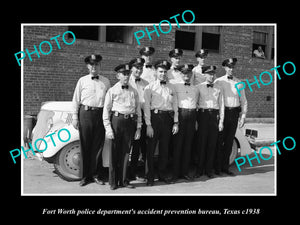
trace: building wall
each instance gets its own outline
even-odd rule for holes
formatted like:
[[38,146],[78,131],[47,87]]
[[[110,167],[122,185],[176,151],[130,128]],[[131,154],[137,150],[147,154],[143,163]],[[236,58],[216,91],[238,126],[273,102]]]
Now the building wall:
[[[103,57],[102,64],[103,75],[109,78],[112,85],[117,82],[113,68],[119,64],[126,62],[139,55],[139,49],[145,46],[153,46],[156,51],[153,57],[153,61],[160,59],[169,59],[168,54],[175,46],[175,27],[167,34],[160,34],[158,38],[155,33],[151,33],[152,41],[145,35],[144,39],[140,39],[141,45],[137,44],[136,40],[133,40],[133,44],[125,44],[78,39],[71,45],[66,45],[62,40],[62,36],[64,32],[68,31],[68,26],[39,26],[25,25],[23,31],[23,50],[28,49],[29,53],[34,51],[34,45],[38,48],[40,43],[44,41],[50,41],[53,48],[51,53],[47,55],[40,54],[40,58],[35,54],[31,54],[32,62],[27,55],[23,61],[24,81],[23,85],[24,89],[24,115],[36,115],[39,111],[42,102],[49,101],[71,101],[73,93],[76,83],[81,76],[89,74],[83,59],[88,55],[100,53]],[[205,62],[206,65],[215,65],[218,67],[217,76],[223,76],[225,72],[221,65],[222,61],[227,58],[232,57],[238,58],[238,62],[236,68],[236,76],[243,80],[248,79],[251,83],[254,75],[258,78],[259,74],[274,67],[274,60],[252,58],[253,26],[222,26],[220,53],[214,53],[210,52],[208,57]],[[272,84],[259,88],[252,86],[254,91],[251,93],[247,87],[246,94],[248,101],[248,112],[247,117],[274,117],[274,81]],[[184,50],[184,54],[182,59],[182,63],[197,63],[193,51]],[[51,42],[49,38],[60,35],[57,39],[59,41],[61,49],[60,50],[53,39]],[[133,31],[144,30],[145,26],[135,26]],[[43,44],[42,49],[44,52],[48,52],[47,44]],[[73,39],[68,39],[66,34],[66,41],[70,43]],[[153,26],[148,26],[148,30],[153,30]],[[271,101],[267,101],[267,96],[271,96]]]

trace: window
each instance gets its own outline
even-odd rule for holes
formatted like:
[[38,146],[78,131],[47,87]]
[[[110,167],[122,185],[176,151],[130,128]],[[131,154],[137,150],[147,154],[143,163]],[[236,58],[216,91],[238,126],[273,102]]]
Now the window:
[[253,57],[261,58],[265,58],[265,55],[267,43],[268,33],[255,31],[253,33],[253,45],[252,47]]
[[[77,39],[82,39],[99,41],[104,42],[111,42],[127,44],[132,44],[133,38],[133,27],[125,26],[69,26],[69,31],[72,31],[75,35]],[[69,34],[69,38],[73,38],[71,34]]]
[[220,44],[220,26],[203,26],[202,33],[202,48],[210,50],[212,52],[219,52]]
[[[93,40],[98,40],[99,32],[99,27],[97,26],[69,26],[69,31],[71,31],[75,34],[76,38],[80,39]],[[69,33],[68,36],[69,38],[73,38],[72,34]]]
[[253,34],[252,53],[252,57],[266,59],[274,59],[274,27],[272,26],[254,26],[253,29]]
[[195,33],[193,32],[182,31],[176,30],[175,35],[175,48],[179,48],[185,50],[194,50],[195,46]]
[[106,42],[114,42],[119,43],[132,44],[133,38],[133,27],[123,26],[107,26],[106,29]]

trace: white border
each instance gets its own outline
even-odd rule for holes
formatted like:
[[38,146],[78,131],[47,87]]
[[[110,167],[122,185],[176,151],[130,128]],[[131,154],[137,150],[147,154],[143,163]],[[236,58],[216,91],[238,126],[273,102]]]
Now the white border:
[[[37,193],[30,194],[24,193],[23,161],[24,157],[21,153],[21,196],[277,196],[277,152],[278,151],[274,150],[275,154],[274,160],[275,164],[274,165],[275,169],[274,174],[274,193],[270,193],[262,194],[264,193],[234,194],[227,194],[229,193],[221,194],[158,194],[160,193],[152,194],[154,193],[146,194],[142,193],[138,194],[123,194],[119,193],[105,194],[101,194],[97,193],[93,194],[89,193],[84,194],[58,194],[60,193],[52,194],[35,194]],[[151,26],[155,25],[158,26],[158,23],[93,23],[21,23],[21,51],[25,50],[24,49],[23,34],[23,26],[66,26],[73,25],[96,26]],[[197,23],[185,24],[179,23],[180,26],[274,26],[274,67],[277,66],[277,23]],[[23,90],[24,88],[23,86],[24,78],[23,61],[21,61],[21,142],[23,145],[23,116],[24,118],[23,111],[24,110],[23,103],[24,94]],[[274,109],[275,113],[274,117],[275,123],[274,122],[275,127],[274,132],[275,142],[277,139],[277,77],[274,69],[274,77],[276,77],[274,85]],[[177,26],[177,23],[171,23],[172,26]],[[161,26],[166,26],[169,24],[161,24]]]

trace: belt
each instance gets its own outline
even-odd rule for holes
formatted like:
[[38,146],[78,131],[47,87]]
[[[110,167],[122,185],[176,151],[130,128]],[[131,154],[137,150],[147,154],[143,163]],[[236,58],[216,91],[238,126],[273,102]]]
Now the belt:
[[241,106],[233,107],[226,107],[225,105],[225,110],[241,110]]
[[219,109],[208,108],[208,109],[201,108],[197,111],[200,112],[219,112]]
[[112,112],[115,117],[119,117],[120,116],[124,118],[125,119],[132,118],[130,119],[135,119],[136,115],[137,114],[130,113],[132,114],[123,114],[116,111],[114,111]]
[[87,111],[92,110],[103,110],[103,107],[93,107],[85,105],[81,105],[84,109],[85,110]]
[[162,110],[154,109],[150,111],[153,112],[155,114],[169,114],[174,112],[171,110]]
[[178,111],[183,112],[195,112],[198,110],[194,109],[190,109],[182,108],[178,108]]

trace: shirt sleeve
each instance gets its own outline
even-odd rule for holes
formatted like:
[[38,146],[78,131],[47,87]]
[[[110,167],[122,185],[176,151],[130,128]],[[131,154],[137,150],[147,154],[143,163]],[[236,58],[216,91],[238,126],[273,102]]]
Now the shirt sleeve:
[[135,102],[136,106],[137,120],[137,129],[141,128],[142,126],[142,120],[141,105],[139,100],[139,96],[137,91],[135,91]]
[[218,101],[219,101],[219,110],[220,122],[222,122],[223,124],[224,120],[224,113],[225,109],[224,98],[224,93],[223,89],[220,88],[220,93]]
[[110,88],[107,93],[105,97],[104,105],[103,110],[103,122],[106,132],[106,136],[109,136],[109,134],[113,134],[113,130],[112,130],[110,118],[112,106],[112,101],[113,101],[112,97],[111,88]]
[[178,121],[178,98],[177,93],[174,86],[172,87],[173,93],[173,101],[172,105],[174,113],[174,123],[177,123]]
[[145,121],[146,125],[151,125],[151,113],[150,109],[151,105],[151,90],[149,85],[148,84],[145,88],[144,93],[144,101],[145,99],[144,108],[144,113]]
[[73,96],[72,103],[72,107],[73,119],[78,119],[78,112],[81,101],[81,79],[79,79],[76,85]]
[[248,108],[248,104],[245,93],[244,89],[242,90],[241,91],[241,96],[239,96],[241,107],[241,117],[244,118],[246,117],[246,115]]

